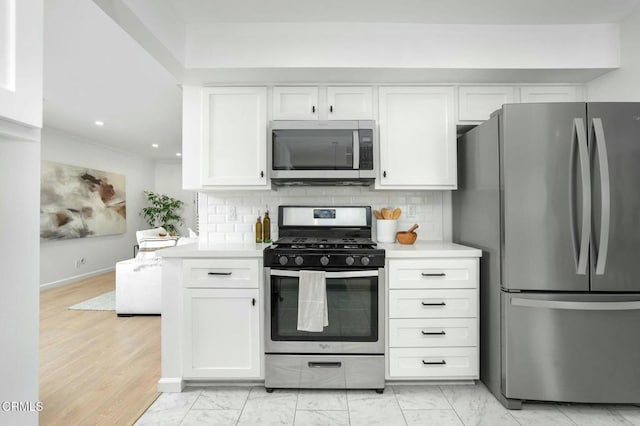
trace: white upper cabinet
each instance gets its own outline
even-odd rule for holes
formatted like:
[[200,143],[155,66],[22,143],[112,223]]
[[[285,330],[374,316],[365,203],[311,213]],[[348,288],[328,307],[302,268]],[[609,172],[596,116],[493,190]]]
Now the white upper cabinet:
[[266,156],[267,126],[267,89],[263,87],[214,87],[202,89],[202,117],[201,184],[205,187],[209,186],[222,187],[267,187],[267,160]]
[[482,121],[487,120],[492,112],[500,108],[503,104],[515,102],[515,88],[510,86],[460,86],[458,93],[458,119],[461,121]]
[[274,120],[317,120],[319,115],[318,94],[318,88],[314,86],[312,87],[273,87],[273,112],[272,116]]
[[371,120],[374,118],[373,105],[373,88],[361,86],[351,87],[327,87],[327,98],[328,120]]
[[520,89],[520,94],[521,102],[526,103],[561,102],[579,102],[584,101],[584,94],[582,87],[574,86],[522,86]]
[[364,86],[339,86],[329,87],[302,86],[298,87],[273,87],[273,120],[374,120],[373,101],[373,88]]
[[383,189],[457,189],[456,159],[456,137],[454,99],[454,91],[452,87],[434,86],[432,87],[380,87],[379,92],[380,164],[376,188]]

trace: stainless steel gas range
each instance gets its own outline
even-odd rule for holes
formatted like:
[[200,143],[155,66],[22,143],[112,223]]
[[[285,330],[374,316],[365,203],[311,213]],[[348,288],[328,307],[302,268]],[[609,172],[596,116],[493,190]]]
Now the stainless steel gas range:
[[[264,251],[266,298],[265,386],[269,392],[276,388],[324,388],[375,389],[381,393],[384,387],[384,250],[378,249],[371,239],[371,208],[367,206],[280,206],[278,215],[279,239]],[[327,325],[317,332],[300,331],[298,321],[300,275],[303,270],[324,271],[326,287]]]

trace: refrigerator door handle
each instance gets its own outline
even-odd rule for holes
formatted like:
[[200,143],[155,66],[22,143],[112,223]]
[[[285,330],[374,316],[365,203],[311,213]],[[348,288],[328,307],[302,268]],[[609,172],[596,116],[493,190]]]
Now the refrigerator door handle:
[[[576,260],[576,274],[583,275],[587,273],[590,234],[591,212],[591,189],[590,185],[591,179],[590,166],[585,125],[582,118],[575,118],[573,122],[573,126],[570,161],[569,201],[570,213],[570,224],[574,242],[574,257]],[[582,210],[580,242],[577,241],[577,237],[575,232],[574,213],[574,185],[573,178],[575,167],[575,148],[577,144],[578,149],[582,186]]]
[[567,301],[560,301],[518,298],[515,297],[511,299],[511,305],[516,306],[535,308],[560,309],[573,310],[606,311],[640,310],[640,301],[605,302],[589,302]]
[[601,183],[601,209],[600,232],[600,239],[596,254],[596,264],[595,271],[596,275],[603,275],[605,271],[609,242],[610,222],[610,180],[608,164],[606,141],[601,118],[592,118],[592,124],[593,138],[597,151]]

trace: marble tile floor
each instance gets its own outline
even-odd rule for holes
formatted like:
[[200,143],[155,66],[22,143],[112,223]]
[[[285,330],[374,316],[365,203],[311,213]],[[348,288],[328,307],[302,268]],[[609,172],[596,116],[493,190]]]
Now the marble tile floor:
[[400,385],[386,386],[384,394],[377,394],[373,391],[299,390],[277,390],[270,394],[262,387],[222,387],[188,388],[182,393],[163,393],[138,420],[135,426],[150,425],[332,425],[435,425],[439,426],[460,425],[542,425],[595,425],[599,426],[618,425],[640,425],[640,408],[632,406],[536,403],[526,403],[522,410],[507,410],[493,397],[482,383],[472,385],[424,385],[410,386]]

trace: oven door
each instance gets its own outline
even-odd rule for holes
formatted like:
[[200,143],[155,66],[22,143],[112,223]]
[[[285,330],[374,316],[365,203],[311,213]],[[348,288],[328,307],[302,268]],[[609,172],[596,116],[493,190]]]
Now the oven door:
[[291,353],[324,354],[384,354],[384,269],[349,271],[326,271],[326,277],[328,312],[328,326],[321,332],[297,331],[298,305],[299,271],[265,268],[265,281],[268,287],[266,302],[266,353],[276,354]]

